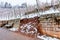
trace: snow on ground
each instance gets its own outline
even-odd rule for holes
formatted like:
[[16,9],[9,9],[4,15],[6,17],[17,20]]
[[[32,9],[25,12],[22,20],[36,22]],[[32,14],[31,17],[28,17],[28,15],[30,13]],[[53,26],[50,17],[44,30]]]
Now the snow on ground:
[[50,10],[43,12],[42,15],[47,14],[58,13],[59,13],[59,10],[58,9],[54,10],[51,8],[50,9]]
[[4,17],[4,15],[1,16],[3,17],[0,17],[0,21],[5,20],[10,20],[17,19],[21,18],[19,19],[29,18],[33,18],[33,17],[42,15],[55,13],[59,13],[59,10],[55,9],[57,10],[52,9],[54,8],[50,8],[50,9],[44,12],[33,13],[26,15],[23,14],[22,16],[17,15],[17,17],[13,16],[8,18],[9,15],[5,15],[8,17]]
[[58,40],[60,39],[50,37],[45,35],[39,36],[38,34],[37,38],[45,40]]
[[57,9],[55,10],[51,8],[50,10],[43,12],[34,13],[26,15],[20,17],[20,19],[29,18],[33,18],[33,17],[42,15],[49,14],[55,13],[59,13],[59,10]]
[[7,30],[14,31],[18,31],[18,28],[11,28]]
[[30,14],[22,16],[21,17],[20,19],[28,18],[32,18],[38,16],[38,13],[33,13],[31,14]]

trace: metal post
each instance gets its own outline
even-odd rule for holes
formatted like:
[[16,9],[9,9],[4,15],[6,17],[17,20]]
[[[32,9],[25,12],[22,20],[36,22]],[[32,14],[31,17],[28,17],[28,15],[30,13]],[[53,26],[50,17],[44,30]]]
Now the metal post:
[[14,7],[13,14],[13,18],[15,18],[15,9]]
[[36,0],[37,8],[39,13],[39,7],[38,0]]

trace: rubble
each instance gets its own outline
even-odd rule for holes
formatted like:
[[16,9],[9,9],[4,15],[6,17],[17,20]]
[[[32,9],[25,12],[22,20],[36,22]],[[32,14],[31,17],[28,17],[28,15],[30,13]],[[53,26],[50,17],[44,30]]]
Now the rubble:
[[31,35],[35,35],[34,36],[38,33],[37,32],[38,21],[38,17],[33,17],[35,18],[26,19],[28,18],[20,20],[21,21],[20,24],[19,31],[25,34]]

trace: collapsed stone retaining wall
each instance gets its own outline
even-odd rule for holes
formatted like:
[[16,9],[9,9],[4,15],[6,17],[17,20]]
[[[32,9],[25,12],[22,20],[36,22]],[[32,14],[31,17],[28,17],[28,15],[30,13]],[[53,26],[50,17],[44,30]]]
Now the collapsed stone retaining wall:
[[38,17],[33,17],[35,18],[31,18],[27,19],[27,18],[20,20],[20,24],[19,31],[25,34],[27,34],[27,35],[32,37],[33,36],[37,34],[38,30],[39,25],[38,27],[39,22]]

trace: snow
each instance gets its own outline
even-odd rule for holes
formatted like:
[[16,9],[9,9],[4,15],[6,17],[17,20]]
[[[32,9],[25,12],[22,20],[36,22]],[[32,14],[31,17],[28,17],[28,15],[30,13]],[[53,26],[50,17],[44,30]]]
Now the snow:
[[18,28],[11,28],[8,30],[13,31],[18,31]]
[[26,15],[20,17],[20,19],[28,18],[32,18],[37,16],[49,14],[55,13],[59,13],[59,10],[58,9],[54,10],[53,8],[50,8],[50,10],[43,12],[34,13]]
[[50,14],[55,13],[59,13],[59,10],[58,9],[54,10],[53,8],[49,8],[51,9],[42,13],[40,11],[39,14],[41,15]]
[[38,34],[37,38],[45,40],[58,40],[60,39],[50,37],[45,35],[39,36]]
[[55,9],[51,8],[49,10],[42,12],[32,13],[27,15],[23,15],[21,16],[17,15],[17,17],[13,16],[8,18],[9,14],[8,16],[7,14],[5,18],[2,14],[2,17],[0,17],[0,21],[9,20],[20,19],[29,18],[33,18],[33,17],[42,15],[55,13],[59,13],[59,10],[58,9],[54,10]]
[[32,18],[39,15],[37,14],[39,13],[33,13],[31,14],[25,15],[20,17],[20,19],[28,18]]

